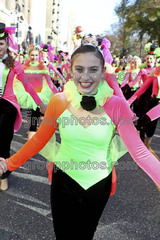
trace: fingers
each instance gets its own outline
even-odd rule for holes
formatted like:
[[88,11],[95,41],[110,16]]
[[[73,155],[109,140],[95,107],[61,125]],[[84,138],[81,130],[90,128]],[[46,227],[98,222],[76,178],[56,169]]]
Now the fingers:
[[46,114],[45,113],[47,106],[46,104],[43,104],[43,106],[40,106],[40,111],[42,114]]
[[2,176],[2,174],[6,172],[8,169],[8,167],[7,166],[4,158],[0,158],[0,176]]

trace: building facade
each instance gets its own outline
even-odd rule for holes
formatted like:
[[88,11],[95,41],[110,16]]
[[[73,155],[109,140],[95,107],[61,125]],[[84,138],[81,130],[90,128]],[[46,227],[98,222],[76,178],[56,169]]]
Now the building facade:
[[18,45],[26,48],[33,43],[39,45],[43,42],[47,44],[51,44],[54,48],[57,53],[58,50],[69,51],[73,51],[73,45],[72,38],[74,30],[76,26],[76,17],[71,9],[70,0],[11,0],[0,0],[0,22],[6,23],[6,26],[16,26],[16,37]]

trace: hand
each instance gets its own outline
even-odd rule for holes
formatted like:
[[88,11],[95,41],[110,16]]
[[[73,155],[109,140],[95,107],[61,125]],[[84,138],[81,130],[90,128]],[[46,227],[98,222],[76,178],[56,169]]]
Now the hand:
[[40,111],[42,114],[46,114],[45,113],[47,106],[47,105],[42,102],[40,104],[39,103]]
[[2,174],[5,173],[8,169],[8,168],[6,164],[6,162],[4,158],[0,158],[0,176],[4,175]]

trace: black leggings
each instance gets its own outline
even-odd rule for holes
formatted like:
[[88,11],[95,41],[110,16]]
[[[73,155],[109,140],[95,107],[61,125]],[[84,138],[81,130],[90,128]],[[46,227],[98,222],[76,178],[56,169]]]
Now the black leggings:
[[[14,130],[14,123],[16,118],[17,110],[11,103],[4,99],[0,99],[0,157],[6,158],[10,157],[10,148],[11,142],[13,138]],[[4,178],[10,174],[10,172],[8,171],[4,174],[3,174],[2,178]]]
[[40,122],[40,117],[44,115],[42,114],[41,113],[39,108],[38,108],[34,111],[35,110],[31,110],[31,114],[30,125],[29,131],[31,131],[36,132],[37,130],[37,128]]
[[110,195],[112,178],[112,173],[107,177],[96,184],[85,190],[76,182],[66,174],[60,170],[57,170],[55,173],[53,170],[53,175],[51,189],[51,202],[53,221],[54,229],[57,240],[64,240],[68,239],[73,240],[89,240],[93,239],[94,234],[100,218],[106,204]]

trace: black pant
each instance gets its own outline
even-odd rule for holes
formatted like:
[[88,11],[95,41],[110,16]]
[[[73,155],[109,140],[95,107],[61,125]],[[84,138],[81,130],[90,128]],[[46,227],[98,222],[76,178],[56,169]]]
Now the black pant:
[[[10,148],[11,142],[13,138],[14,130],[14,123],[16,118],[17,110],[11,103],[6,100],[1,98],[0,101],[0,157],[6,158],[10,157]],[[4,173],[2,178],[4,178],[9,175],[9,171],[5,174]]]
[[38,124],[40,121],[40,117],[44,115],[42,114],[41,113],[39,108],[38,108],[34,111],[35,110],[31,110],[31,118],[29,131],[31,131],[36,132],[37,130]]
[[53,171],[53,175],[51,189],[51,202],[53,221],[54,229],[57,240],[64,240],[68,239],[73,240],[92,240],[99,220],[110,195],[112,178],[112,173],[106,178],[102,180],[85,191],[81,186],[66,174],[60,170],[56,172]]

